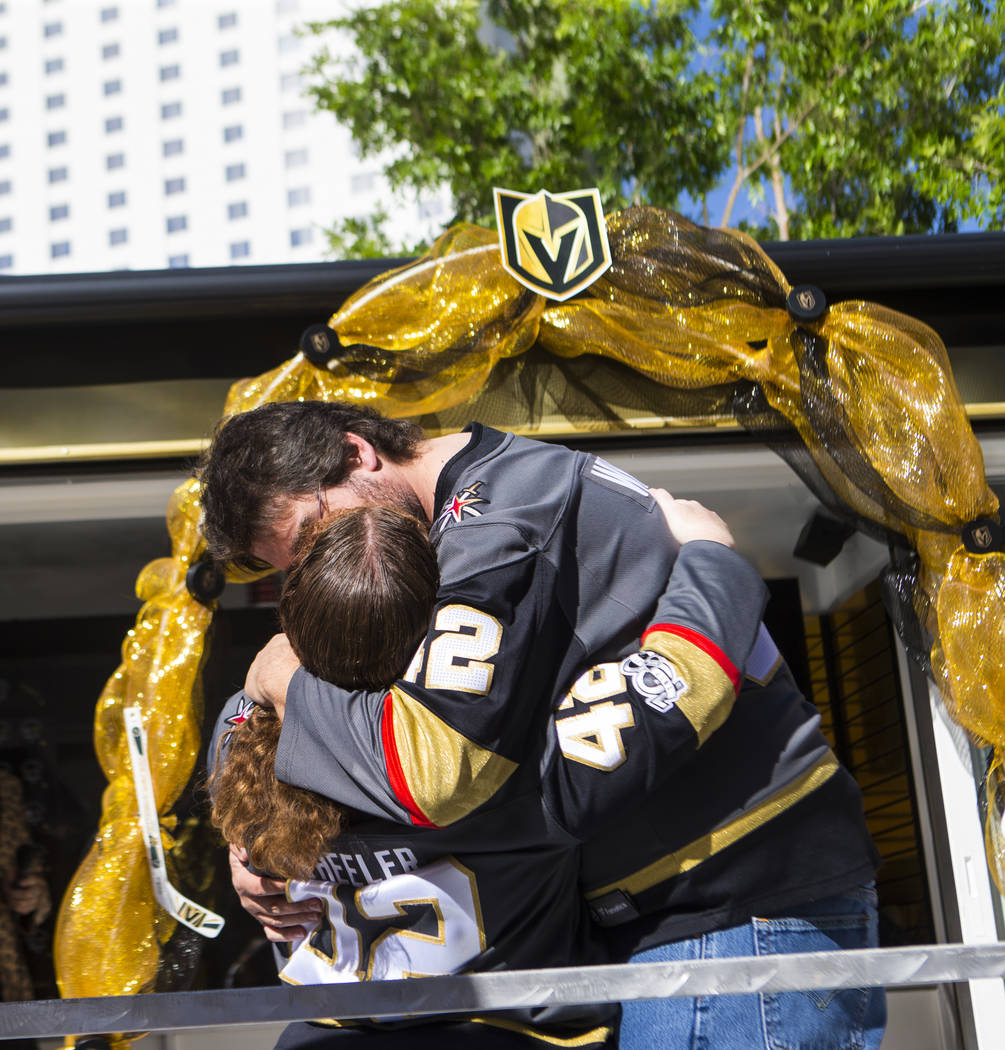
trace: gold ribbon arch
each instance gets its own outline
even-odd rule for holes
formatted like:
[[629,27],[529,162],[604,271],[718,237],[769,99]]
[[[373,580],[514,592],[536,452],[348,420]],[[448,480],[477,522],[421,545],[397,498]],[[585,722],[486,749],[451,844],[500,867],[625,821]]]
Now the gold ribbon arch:
[[[739,232],[698,227],[670,211],[636,207],[607,217],[613,266],[579,298],[555,304],[521,286],[501,268],[497,233],[465,224],[447,231],[423,258],[376,279],[349,298],[329,323],[345,349],[328,369],[315,368],[299,354],[269,373],[233,385],[224,408],[225,417],[271,401],[309,399],[363,402],[390,416],[417,416],[445,411],[474,397],[498,363],[537,345],[562,358],[592,353],[619,361],[659,384],[688,392],[741,382],[756,384],[768,408],[794,427],[819,474],[836,497],[856,515],[905,538],[921,559],[912,604],[931,640],[931,670],[952,716],[980,743],[994,746],[986,833],[989,864],[999,888],[1005,887],[1005,835],[1002,831],[1005,749],[1005,553],[970,554],[961,542],[961,528],[978,517],[998,518],[998,501],[986,482],[981,450],[967,419],[941,339],[921,322],[869,302],[833,304],[819,321],[796,322],[786,310],[787,280],[755,242]],[[143,569],[136,590],[145,603],[123,647],[123,661],[99,699],[95,722],[96,750],[109,782],[97,839],[64,899],[56,936],[57,967],[63,996],[105,995],[153,990],[173,922],[153,902],[122,738],[121,707],[136,701],[143,706],[165,847],[171,859],[171,807],[192,774],[202,721],[198,677],[211,610],[194,601],[184,587],[185,570],[200,554],[198,482],[188,480],[176,491],[169,517],[174,555]]]

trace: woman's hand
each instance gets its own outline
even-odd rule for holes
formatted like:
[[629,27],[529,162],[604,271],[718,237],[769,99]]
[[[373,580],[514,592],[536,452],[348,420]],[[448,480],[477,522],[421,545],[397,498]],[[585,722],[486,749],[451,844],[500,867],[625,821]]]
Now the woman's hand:
[[680,545],[695,540],[708,540],[721,543],[730,548],[735,548],[735,541],[728,527],[718,514],[694,500],[675,499],[665,489],[650,489],[666,520],[671,533]]
[[294,902],[289,901],[286,896],[286,884],[284,880],[252,873],[247,867],[247,851],[231,844],[229,857],[233,886],[245,911],[263,926],[266,938],[274,942],[293,941],[306,937],[309,928],[314,928],[320,916],[322,905],[317,899]]

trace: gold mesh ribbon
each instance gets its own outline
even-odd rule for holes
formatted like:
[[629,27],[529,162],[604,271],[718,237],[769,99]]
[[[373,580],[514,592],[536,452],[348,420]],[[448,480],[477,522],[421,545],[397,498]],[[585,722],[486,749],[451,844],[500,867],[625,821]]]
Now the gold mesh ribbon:
[[[566,362],[591,354],[614,360],[677,392],[704,392],[726,385],[757,384],[767,415],[778,415],[795,429],[825,484],[853,513],[905,537],[921,557],[912,603],[933,641],[930,664],[950,713],[980,742],[994,745],[995,759],[989,778],[986,834],[990,867],[1000,888],[1005,887],[1002,766],[1005,761],[1005,643],[1001,626],[1005,604],[1005,555],[967,553],[960,540],[960,528],[979,516],[998,518],[998,502],[986,483],[982,459],[937,334],[914,319],[865,301],[835,304],[816,322],[798,323],[785,309],[789,284],[755,242],[739,232],[698,227],[672,212],[635,207],[607,218],[613,265],[584,295],[558,305],[524,288],[502,269],[496,233],[466,225],[449,230],[423,258],[376,279],[353,295],[329,321],[344,349],[328,371],[311,365],[299,354],[267,374],[235,384],[226,401],[225,416],[271,401],[308,399],[362,402],[392,417],[444,414],[464,403],[476,405],[494,370],[537,345]],[[177,491],[171,517],[174,558],[145,568],[138,587],[146,603],[96,711],[96,748],[110,782],[97,841],[65,898],[57,932],[57,962],[63,995],[111,994],[151,989],[170,924],[153,904],[121,735],[121,707],[138,700],[147,712],[159,810],[165,815],[192,772],[200,718],[197,674],[210,612],[187,597],[183,572],[199,552],[197,482],[188,482]]]
[[154,900],[138,817],[122,714],[124,706],[138,705],[143,712],[152,754],[151,769],[164,846],[171,864],[173,818],[167,814],[189,781],[199,749],[202,709],[199,675],[211,611],[191,597],[185,586],[185,574],[202,543],[198,530],[198,486],[190,480],[175,492],[167,513],[173,556],[149,563],[137,579],[137,594],[144,604],[122,647],[122,663],[105,686],[95,712],[95,751],[109,784],[103,795],[101,822],[93,844],[64,896],[55,933],[55,957],[60,993],[67,998],[154,991],[159,961],[159,947],[168,942],[177,924]]

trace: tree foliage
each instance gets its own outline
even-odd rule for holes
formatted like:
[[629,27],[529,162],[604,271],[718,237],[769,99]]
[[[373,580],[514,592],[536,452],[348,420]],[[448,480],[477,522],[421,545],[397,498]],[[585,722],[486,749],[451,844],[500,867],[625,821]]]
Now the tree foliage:
[[820,237],[955,230],[967,218],[999,226],[1003,219],[1001,183],[1005,153],[1002,148],[1003,17],[1001,1],[964,0],[943,3],[896,0],[780,2],[776,0],[715,0],[713,33],[733,128],[734,189],[746,181],[773,200],[770,232],[777,236]]
[[[362,156],[381,155],[392,189],[421,192],[448,185],[459,220],[491,223],[493,185],[528,191],[597,186],[608,209],[638,202],[703,212],[694,217],[726,225],[733,221],[740,195],[766,204],[752,232],[783,238],[952,230],[967,219],[989,228],[1005,220],[1001,174],[1005,165],[1003,0],[649,0],[391,0],[312,27],[319,45],[308,75],[315,103],[347,126]],[[343,224],[341,246],[360,249],[379,243],[380,223],[360,218],[360,239]],[[347,55],[332,51],[330,30],[342,31],[353,44]]]

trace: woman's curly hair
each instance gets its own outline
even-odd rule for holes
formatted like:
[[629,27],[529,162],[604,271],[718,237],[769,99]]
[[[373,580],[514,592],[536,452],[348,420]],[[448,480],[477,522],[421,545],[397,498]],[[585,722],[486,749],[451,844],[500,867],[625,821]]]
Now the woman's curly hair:
[[246,721],[229,732],[210,784],[213,799],[212,820],[227,842],[241,844],[247,849],[250,861],[257,869],[284,878],[308,879],[327,844],[344,826],[344,810],[339,804],[311,791],[285,784],[275,777],[274,764],[282,724],[271,709],[255,706]]
[[[403,672],[428,628],[439,583],[437,563],[423,524],[391,508],[369,506],[342,511],[318,524],[305,540],[288,575],[280,600],[280,619],[292,647],[307,670],[343,688],[387,689]],[[273,770],[282,724],[270,709],[254,708],[247,720],[222,737],[210,786],[213,822],[227,842],[244,845],[255,868],[283,878],[308,878],[332,839],[347,826],[345,810],[336,801],[277,781]]]

